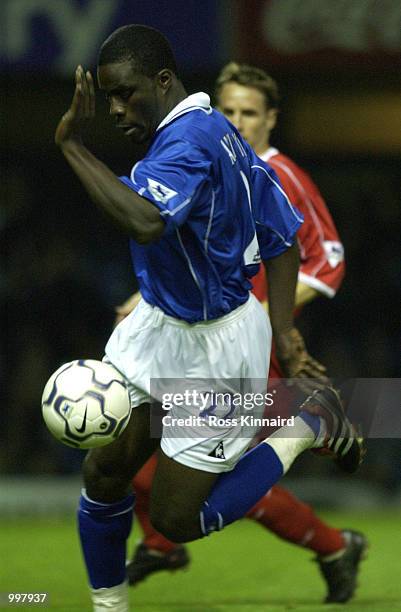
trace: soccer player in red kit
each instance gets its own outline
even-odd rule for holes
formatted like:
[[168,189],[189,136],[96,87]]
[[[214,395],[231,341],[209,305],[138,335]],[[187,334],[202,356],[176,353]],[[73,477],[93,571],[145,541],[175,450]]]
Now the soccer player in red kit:
[[[221,72],[216,83],[216,97],[219,108],[234,125],[253,148],[258,156],[275,170],[290,201],[304,214],[304,222],[297,235],[301,261],[296,294],[296,309],[322,295],[332,298],[341,284],[344,274],[343,248],[331,216],[318,189],[309,176],[292,160],[270,145],[270,134],[277,122],[279,96],[276,82],[262,70],[230,62]],[[314,551],[321,571],[328,588],[326,602],[344,603],[353,596],[359,564],[367,544],[363,535],[355,531],[332,528],[318,518],[310,506],[300,501],[282,487],[275,485],[246,515],[285,540]],[[130,583],[134,584],[153,572],[165,569],[174,569],[188,565],[189,559],[186,547],[172,543],[157,532],[151,525],[148,514],[150,490],[157,460],[154,455],[133,480],[137,498],[135,511],[144,532],[144,537],[127,569]],[[267,302],[267,288],[264,267],[252,280],[254,293],[261,302]],[[284,377],[272,350],[269,379]],[[117,310],[119,320],[127,315],[135,305],[135,295]]]

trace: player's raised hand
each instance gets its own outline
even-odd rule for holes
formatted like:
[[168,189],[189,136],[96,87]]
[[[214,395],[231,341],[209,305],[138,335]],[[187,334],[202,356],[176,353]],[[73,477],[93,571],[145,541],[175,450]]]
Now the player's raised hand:
[[289,379],[290,384],[295,384],[304,392],[308,394],[317,389],[321,389],[330,384],[330,380],[326,374],[326,368],[316,360],[311,357],[307,351],[302,336],[296,328],[294,328],[276,338],[277,352],[277,356],[286,378]]
[[83,124],[95,116],[95,91],[93,78],[89,70],[85,72],[82,66],[78,66],[75,73],[75,90],[71,105],[68,111],[62,117],[57,127],[55,134],[55,141],[56,145],[61,147],[69,141],[74,140],[81,141],[81,132]]

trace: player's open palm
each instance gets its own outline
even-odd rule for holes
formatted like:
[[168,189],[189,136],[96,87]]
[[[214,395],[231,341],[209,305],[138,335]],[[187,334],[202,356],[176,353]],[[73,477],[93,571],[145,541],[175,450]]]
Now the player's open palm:
[[57,146],[62,146],[71,140],[80,140],[80,136],[82,127],[86,121],[92,119],[95,115],[95,91],[93,77],[89,71],[84,71],[82,66],[78,66],[75,73],[75,90],[71,105],[68,111],[62,117],[57,127],[55,135],[55,142]]

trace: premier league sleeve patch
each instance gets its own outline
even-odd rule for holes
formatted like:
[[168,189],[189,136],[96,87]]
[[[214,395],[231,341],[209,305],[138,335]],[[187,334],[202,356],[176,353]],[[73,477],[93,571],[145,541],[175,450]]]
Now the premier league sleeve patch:
[[344,250],[343,246],[340,242],[336,241],[324,241],[323,245],[328,262],[331,267],[334,268],[340,263],[344,260]]
[[166,226],[165,233],[171,233],[185,223],[193,207],[199,204],[198,192],[208,181],[210,174],[211,161],[205,156],[205,152],[198,147],[194,146],[184,140],[166,142],[156,148],[146,157],[135,164],[131,171],[130,179],[122,178],[123,182],[141,196],[148,199],[158,208]]
[[178,192],[175,191],[155,180],[150,178],[147,178],[148,185],[146,189],[150,194],[153,198],[155,200],[163,204],[165,204],[174,196],[178,195]]

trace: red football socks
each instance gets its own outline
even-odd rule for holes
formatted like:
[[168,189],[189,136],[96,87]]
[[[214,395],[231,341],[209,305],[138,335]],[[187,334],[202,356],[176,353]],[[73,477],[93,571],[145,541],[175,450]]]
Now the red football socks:
[[288,491],[276,485],[250,510],[246,516],[254,520],[285,540],[314,551],[320,556],[330,555],[343,549],[345,544],[341,531],[326,524],[317,517],[310,506],[300,501]]

